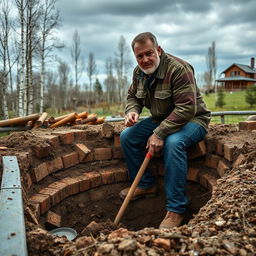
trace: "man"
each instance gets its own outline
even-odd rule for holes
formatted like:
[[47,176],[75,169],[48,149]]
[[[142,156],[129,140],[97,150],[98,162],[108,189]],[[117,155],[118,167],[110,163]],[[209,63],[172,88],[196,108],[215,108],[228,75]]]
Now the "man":
[[[163,151],[164,164],[165,170],[165,178],[166,205],[167,213],[159,228],[170,228],[181,225],[187,202],[186,192],[187,162],[187,148],[202,140],[207,133],[206,129],[210,120],[210,113],[206,108],[195,81],[193,68],[190,64],[178,58],[164,52],[158,44],[155,36],[149,32],[139,34],[135,37],[132,43],[132,48],[138,64],[133,73],[133,81],[128,91],[127,103],[125,111],[125,124],[127,127],[121,134],[121,144],[131,180],[134,179],[144,159],[146,149],[153,155],[158,152]],[[147,169],[134,193],[132,200],[144,197],[153,196],[156,191],[155,181],[154,176]],[[139,116],[144,106],[150,110],[152,116],[139,122],[138,121]],[[128,192],[129,188],[120,191],[120,197],[124,199]]]

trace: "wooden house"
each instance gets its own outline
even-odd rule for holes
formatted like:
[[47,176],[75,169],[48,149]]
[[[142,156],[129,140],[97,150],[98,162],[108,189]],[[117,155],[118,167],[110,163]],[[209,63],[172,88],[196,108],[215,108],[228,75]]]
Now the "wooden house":
[[241,90],[246,89],[251,86],[256,85],[256,76],[255,59],[251,57],[251,61],[250,65],[239,64],[235,63],[230,66],[225,70],[221,73],[225,75],[225,76],[216,80],[218,88],[219,87],[221,87],[228,91]]

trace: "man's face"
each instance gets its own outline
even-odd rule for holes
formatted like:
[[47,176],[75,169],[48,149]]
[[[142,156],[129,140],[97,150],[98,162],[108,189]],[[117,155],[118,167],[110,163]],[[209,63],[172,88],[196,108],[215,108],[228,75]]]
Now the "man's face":
[[142,43],[136,42],[134,46],[134,54],[135,56],[140,69],[146,74],[149,74],[147,75],[153,74],[158,67],[160,62],[161,50],[162,49],[158,46],[159,47],[154,46],[152,41],[149,39],[144,43]]

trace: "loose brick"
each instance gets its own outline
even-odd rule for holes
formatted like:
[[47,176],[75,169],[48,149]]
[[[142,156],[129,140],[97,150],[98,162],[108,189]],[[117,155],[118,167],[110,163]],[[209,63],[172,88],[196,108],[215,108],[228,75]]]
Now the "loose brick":
[[74,141],[74,133],[69,131],[56,131],[51,134],[57,135],[59,136],[61,143],[65,145],[70,144],[72,144]]
[[41,159],[48,156],[50,152],[51,147],[50,146],[48,143],[42,143],[38,145],[36,145],[33,147],[33,151],[35,155],[38,159]]
[[207,181],[207,186],[210,191],[214,191],[213,190],[217,183],[217,179],[209,174],[205,174],[204,178],[205,177]]
[[64,168],[68,168],[72,166],[77,165],[79,163],[78,154],[77,152],[72,152],[63,156],[62,157]]
[[94,161],[94,153],[93,152],[89,152],[91,153],[87,154],[81,162],[84,163]]
[[216,153],[221,156],[225,155],[224,154],[224,143],[222,141],[218,141],[217,144],[216,149]]
[[189,159],[192,159],[200,157],[205,155],[206,153],[206,146],[204,141],[200,141],[200,142],[189,148],[188,151]]
[[50,173],[52,173],[62,169],[63,167],[63,162],[61,157],[58,157],[50,161],[46,162],[49,174]]
[[199,174],[199,169],[197,168],[189,168],[187,176],[187,180],[195,182],[198,182],[199,181],[198,172]]
[[94,151],[94,160],[107,160],[112,159],[112,152],[111,148],[96,148]]
[[33,204],[34,203],[39,203],[40,205],[40,215],[44,214],[46,212],[50,209],[50,197],[49,195],[37,194],[33,196],[29,199],[29,202]]
[[128,179],[128,173],[126,169],[124,168],[115,168],[115,174],[114,172],[115,176],[115,180],[116,182],[120,182],[127,181]]
[[51,229],[57,228],[61,226],[61,216],[51,211],[48,211],[46,219],[46,221],[45,225],[48,230]]
[[67,178],[62,179],[61,182],[66,183],[68,186],[68,194],[71,195],[77,194],[79,191],[79,181],[81,181],[77,178],[65,177]]
[[82,175],[77,177],[80,181],[79,184],[79,191],[82,192],[89,190],[91,188],[91,184],[90,179],[89,177],[85,175]]
[[108,123],[103,123],[102,128],[101,126],[101,131],[102,137],[108,138],[112,138],[113,137],[114,127],[114,126]]
[[113,159],[122,159],[124,157],[123,154],[121,147],[116,147],[112,148],[113,155]]
[[222,177],[223,177],[228,170],[229,170],[229,166],[228,165],[225,161],[221,160],[220,160],[217,167],[217,172],[221,178]]
[[218,163],[221,158],[220,156],[212,154],[211,154],[207,156],[205,162],[206,166],[211,168],[216,169],[218,165]]
[[233,164],[233,167],[236,168],[240,166],[243,162],[245,160],[245,156],[242,154],[240,154],[237,158]]
[[100,172],[103,184],[110,184],[115,182],[115,170],[111,170],[112,169],[108,170],[101,170]]
[[33,181],[33,182],[37,183],[49,174],[48,170],[47,165],[46,163],[43,163],[41,164],[36,167],[32,169],[31,173],[31,177]]
[[60,202],[61,202],[61,191],[57,189],[59,188],[57,188],[47,187],[42,189],[38,192],[41,194],[48,195],[50,196],[50,201],[51,207],[52,207],[56,205]]
[[47,142],[48,143],[52,146],[51,147],[55,148],[55,149],[59,147],[60,141],[59,142],[59,137],[55,135],[41,135],[38,137],[45,139]]
[[120,135],[114,135],[114,147],[121,147],[120,139]]
[[102,181],[101,176],[98,172],[91,172],[83,174],[90,180],[91,188],[94,188],[99,186],[102,185]]
[[256,128],[256,121],[242,121],[244,122],[239,122],[239,130],[255,130]]
[[52,183],[47,187],[50,188],[54,188],[58,190],[60,194],[60,197],[61,201],[70,195],[69,194],[68,186],[67,184],[60,181],[55,181],[57,182]]
[[82,144],[75,144],[75,150],[78,154],[79,156],[79,160],[81,163],[84,159],[91,151],[86,145]]

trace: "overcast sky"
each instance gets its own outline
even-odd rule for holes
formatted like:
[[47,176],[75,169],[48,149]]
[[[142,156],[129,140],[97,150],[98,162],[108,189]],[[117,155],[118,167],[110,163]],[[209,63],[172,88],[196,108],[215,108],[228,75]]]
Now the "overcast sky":
[[[129,47],[133,38],[139,33],[149,31],[156,35],[159,43],[165,51],[184,59],[193,65],[197,74],[206,71],[206,55],[209,47],[214,40],[216,44],[218,75],[226,68],[233,63],[250,64],[250,57],[256,57],[256,0],[217,0],[213,1],[201,0],[108,0],[58,0],[58,6],[62,19],[62,26],[59,27],[57,35],[64,42],[67,47],[58,53],[61,58],[71,64],[70,49],[74,31],[77,30],[80,36],[82,53],[87,64],[89,52],[93,52],[95,56],[98,72],[98,76],[103,83],[105,68],[105,61],[107,57],[114,56],[120,36],[124,36]],[[86,78],[82,77],[78,83],[83,83]],[[131,58],[135,67],[134,59],[131,50]]]

